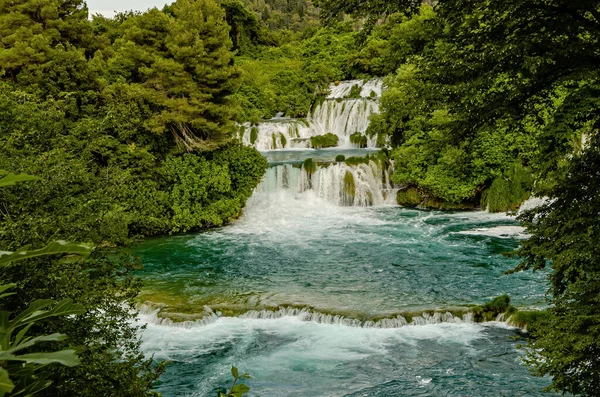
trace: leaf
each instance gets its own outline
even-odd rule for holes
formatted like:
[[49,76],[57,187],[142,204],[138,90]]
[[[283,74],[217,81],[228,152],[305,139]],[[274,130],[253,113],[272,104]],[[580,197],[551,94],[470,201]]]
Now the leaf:
[[34,176],[23,174],[16,175],[11,173],[6,175],[0,179],[0,187],[2,187],[11,186],[21,182],[31,181],[36,180],[40,180],[41,178]]
[[5,393],[11,393],[15,386],[14,384],[9,377],[8,373],[4,368],[0,368],[0,392]]
[[0,284],[0,294],[7,290],[16,286],[16,283],[12,283],[8,284]]
[[234,366],[232,366],[231,371],[232,376],[236,379],[239,377],[238,374],[238,369]]
[[[49,342],[53,341],[56,342],[65,340],[67,337],[65,334],[55,333],[53,334],[40,336],[29,339],[25,342],[20,344],[21,345],[16,345],[6,351],[7,354],[12,354],[23,349],[30,347],[40,342]],[[1,354],[4,352],[0,353]]]
[[72,315],[79,315],[85,313],[87,309],[82,305],[73,303],[71,299],[64,299],[59,302],[52,308],[48,310],[35,310],[55,302],[51,300],[39,300],[32,303],[28,309],[19,314],[16,318],[11,321],[11,327],[15,328],[28,323],[41,320],[50,317]]
[[0,252],[0,265],[4,265],[10,262],[26,259],[43,255],[66,254],[76,254],[86,256],[92,252],[93,246],[88,244],[74,243],[69,243],[65,241],[59,240],[50,243],[46,246],[40,249],[34,250],[28,250],[26,246],[17,251],[13,252]]
[[6,352],[0,352],[0,360],[17,361],[23,361],[28,363],[32,363],[44,365],[53,363],[57,363],[71,367],[80,364],[80,362],[75,350],[63,350],[55,352],[43,353],[34,353],[19,355],[13,355]]
[[43,390],[49,387],[52,383],[52,381],[43,378],[41,379],[36,379],[31,383],[27,385],[25,389],[26,397],[34,396],[39,393]]
[[241,375],[242,378],[247,379],[251,379],[251,376],[247,373],[245,373]]
[[13,342],[13,345],[19,345],[23,339],[25,341],[29,339],[24,339],[25,335],[34,323],[32,322],[26,326],[18,333]]
[[40,299],[31,303],[28,308],[20,313],[10,321],[10,327],[15,328],[21,325],[27,323],[22,320],[30,317],[34,315],[38,315],[42,313],[46,313],[47,311],[39,310],[49,306],[55,302],[54,300],[46,299]]
[[247,393],[250,389],[251,388],[244,384],[240,384],[233,386],[230,391],[230,395],[234,397],[239,397],[243,396],[243,394]]

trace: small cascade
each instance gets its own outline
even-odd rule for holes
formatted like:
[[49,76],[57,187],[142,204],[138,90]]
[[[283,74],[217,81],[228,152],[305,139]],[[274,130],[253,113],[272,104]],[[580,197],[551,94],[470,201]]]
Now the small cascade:
[[201,317],[188,320],[179,321],[175,321],[171,318],[167,317],[162,317],[159,315],[162,308],[157,308],[153,306],[144,304],[138,306],[138,320],[143,323],[163,326],[185,328],[189,328],[197,326],[202,326],[210,324],[216,321],[220,317],[218,313],[213,312],[211,308],[206,306],[204,308],[204,313],[193,317]]
[[[418,326],[445,323],[473,323],[472,313],[467,313],[460,317],[455,316],[449,312],[437,311],[432,313],[424,312],[419,315],[408,317],[398,313],[393,317],[383,318],[376,320],[362,320],[341,315],[324,313],[308,308],[290,308],[284,307],[277,310],[250,310],[240,315],[238,318],[258,320],[274,320],[286,317],[293,317],[305,322],[363,328],[382,329],[399,328],[407,326]],[[206,306],[204,317],[195,320],[179,321],[174,321],[168,317],[164,318],[159,316],[160,309],[156,309],[143,305],[140,309],[139,320],[145,323],[167,327],[190,328],[209,325],[221,318],[220,313],[216,313]]]
[[350,165],[343,162],[318,164],[310,162],[291,164],[283,164],[269,168],[255,194],[266,196],[272,193],[279,192],[283,190],[298,195],[310,190],[317,197],[335,205],[346,206],[366,206],[390,204],[394,203],[396,191],[389,180],[389,166],[377,161],[370,160],[362,164]]
[[[311,115],[311,126],[316,133],[313,135],[322,135],[330,132],[338,136],[338,145],[342,147],[352,147],[350,140],[350,135],[357,133],[364,135],[369,124],[369,117],[374,113],[378,113],[379,109],[378,103],[369,99],[359,98],[361,99],[347,99],[340,102],[336,100],[327,100],[315,107],[314,111]],[[376,147],[376,138],[368,138],[367,143],[367,147]]]
[[334,99],[345,98],[352,95],[353,86],[360,89],[359,96],[365,98],[380,98],[383,88],[383,79],[373,79],[365,82],[361,80],[349,80],[343,81],[338,84],[332,84],[330,87],[330,93],[327,98]]
[[472,322],[471,318],[465,314],[463,318],[455,317],[449,312],[435,312],[431,314],[424,312],[419,316],[412,317],[410,321],[404,316],[399,314],[394,317],[363,321],[356,319],[338,315],[323,313],[304,308],[300,309],[296,308],[282,308],[276,311],[264,310],[256,311],[252,310],[242,315],[241,318],[254,319],[277,319],[285,317],[296,317],[303,321],[319,323],[319,324],[340,325],[352,327],[369,328],[400,328],[406,326],[413,326],[444,323],[457,323]]
[[254,125],[246,124],[240,127],[240,136],[243,144],[254,147],[260,151],[290,148],[310,148],[310,136],[319,134],[313,134],[313,130],[309,122],[303,119],[277,118]]
[[[246,123],[240,127],[240,139],[244,144],[252,146],[261,151],[284,149],[302,149],[311,147],[310,138],[316,136],[332,133],[338,137],[338,147],[344,147],[348,148],[359,145],[351,143],[350,135],[357,134],[364,135],[367,129],[370,116],[380,111],[378,101],[384,85],[382,79],[374,79],[369,81],[355,80],[344,81],[330,86],[330,94],[323,100],[316,104],[306,119],[295,119],[278,117],[256,124]],[[367,138],[366,147],[376,148],[376,138]]]

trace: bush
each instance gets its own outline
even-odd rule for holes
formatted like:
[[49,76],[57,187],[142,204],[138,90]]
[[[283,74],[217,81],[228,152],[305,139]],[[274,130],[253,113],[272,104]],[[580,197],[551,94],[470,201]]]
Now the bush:
[[311,146],[316,149],[323,148],[334,147],[338,145],[338,136],[332,133],[326,133],[328,134],[314,136],[310,138]]
[[350,135],[350,142],[354,145],[358,146],[359,148],[363,148],[367,147],[367,141],[368,143],[367,137],[359,132],[357,132]]
[[521,204],[530,196],[534,179],[532,173],[517,160],[511,166],[503,175],[495,179],[488,190],[484,194],[482,198],[482,202],[490,212],[516,211]]

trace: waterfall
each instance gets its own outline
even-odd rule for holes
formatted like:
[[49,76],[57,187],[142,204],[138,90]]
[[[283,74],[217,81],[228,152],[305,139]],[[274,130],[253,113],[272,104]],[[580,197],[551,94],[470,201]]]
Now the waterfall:
[[[310,137],[332,133],[338,136],[338,147],[353,147],[349,136],[355,133],[365,134],[371,115],[379,112],[378,100],[384,87],[381,79],[374,79],[364,82],[360,80],[351,80],[330,85],[330,94],[321,102],[316,104],[306,119],[297,119],[278,117],[256,124],[246,123],[240,127],[240,139],[244,144],[252,146],[261,151],[284,149],[294,149],[311,148]],[[376,138],[368,138],[367,147],[376,147]]]
[[383,89],[383,79],[373,79],[366,82],[359,80],[349,80],[341,82],[338,84],[334,84],[330,85],[330,93],[327,98],[333,99],[338,98],[343,98],[347,97],[351,94],[352,88],[356,86],[360,88],[360,97],[366,98],[373,97],[379,98]]
[[[254,125],[248,123],[241,126],[239,132],[241,141],[262,151],[270,161],[270,167],[248,205],[264,205],[272,194],[286,194],[297,199],[306,192],[311,192],[310,196],[337,206],[375,206],[387,204],[396,204],[396,192],[390,180],[391,165],[385,156],[361,157],[374,154],[377,138],[365,136],[370,116],[380,111],[378,101],[384,86],[381,78],[367,81],[356,80],[345,81],[330,85],[330,94],[316,103],[306,119],[295,119],[278,116],[270,120]],[[330,134],[337,136],[337,146],[324,150],[312,150],[311,137]]]
[[342,162],[338,163],[331,163],[317,164],[315,170],[310,170],[300,164],[284,164],[270,167],[254,194],[264,196],[285,190],[297,195],[310,190],[318,197],[335,205],[346,206],[366,206],[390,204],[394,203],[396,191],[389,180],[389,166],[375,160],[370,160],[364,164],[350,165]]
[[[384,329],[389,328],[399,328],[407,326],[418,326],[445,323],[473,323],[472,313],[468,312],[459,317],[447,311],[436,311],[432,313],[424,312],[419,315],[407,316],[401,314],[376,320],[362,320],[341,315],[324,313],[308,308],[294,308],[282,307],[277,310],[250,310],[240,315],[241,319],[262,320],[272,320],[287,317],[295,317],[302,321],[332,325],[341,325],[351,327]],[[220,313],[215,313],[210,307],[204,307],[205,315],[199,319],[183,321],[172,321],[169,317],[159,317],[160,310],[143,304],[140,308],[140,321],[149,324],[153,324],[167,327],[186,328],[191,328],[205,326],[218,321],[221,317]]]
[[296,119],[277,118],[255,125],[251,125],[247,123],[240,128],[242,143],[249,146],[253,146],[258,150],[272,150],[288,148],[310,148],[310,143],[309,138],[313,135],[320,135],[314,133],[313,129],[309,121],[301,119]]
[[[339,141],[338,145],[344,147],[352,147],[350,140],[350,135],[357,132],[363,134],[366,132],[371,114],[379,112],[378,102],[368,99],[361,98],[359,99],[348,99],[340,101],[334,100],[327,100],[315,107],[310,119],[312,128],[316,133],[313,135],[321,135],[330,132],[338,136]],[[367,143],[367,147],[375,147],[375,138],[370,138]]]

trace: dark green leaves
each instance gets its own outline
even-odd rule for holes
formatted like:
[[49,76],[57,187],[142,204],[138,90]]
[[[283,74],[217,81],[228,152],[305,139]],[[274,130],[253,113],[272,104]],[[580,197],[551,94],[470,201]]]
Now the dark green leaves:
[[63,241],[55,241],[42,248],[31,250],[26,247],[21,248],[17,251],[13,252],[0,251],[0,266],[12,262],[31,258],[44,255],[67,254],[73,254],[83,256],[87,256],[92,252],[93,246],[89,244],[71,243]]
[[0,178],[0,188],[2,187],[11,186],[21,182],[32,181],[38,180],[41,178],[35,176],[20,174],[22,175],[17,175],[10,173],[6,175],[4,171],[0,169],[0,175],[5,175]]
[[246,384],[237,384],[239,378],[250,379],[250,374],[246,373],[239,375],[238,367],[232,366],[231,373],[234,379],[233,383],[228,393],[226,390],[221,388],[218,389],[217,392],[218,397],[241,397],[251,389]]
[[[40,344],[51,342],[62,342],[68,337],[64,334],[56,333],[45,335],[31,336],[27,335],[32,327],[41,321],[54,317],[83,314],[87,311],[82,305],[73,303],[69,298],[56,303],[52,300],[39,300],[31,303],[27,309],[16,315],[11,319],[12,313],[5,311],[0,311],[0,361],[7,363],[0,371],[0,395],[11,392],[17,387],[19,392],[32,394],[49,386],[51,382],[45,380],[43,375],[34,376],[34,373],[43,366],[54,363],[72,367],[81,363],[74,349],[36,352]],[[0,285],[0,293],[12,288],[15,284]],[[0,297],[6,297],[11,294],[4,293]],[[18,386],[14,385],[16,380]]]

